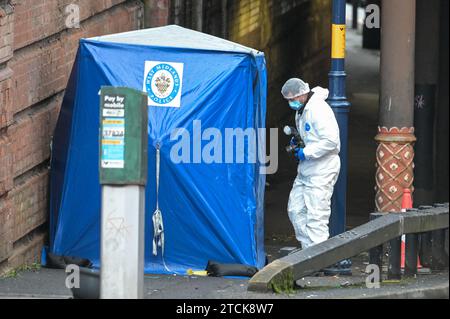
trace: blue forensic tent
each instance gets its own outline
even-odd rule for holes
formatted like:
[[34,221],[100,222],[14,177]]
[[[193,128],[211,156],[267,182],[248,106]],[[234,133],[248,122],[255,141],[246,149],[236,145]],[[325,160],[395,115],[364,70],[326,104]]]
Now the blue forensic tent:
[[[225,136],[227,129],[261,129],[265,127],[266,105],[266,67],[263,53],[222,39],[176,26],[169,26],[81,40],[75,63],[71,74],[54,136],[51,165],[50,252],[62,256],[75,256],[89,259],[100,268],[100,200],[98,139],[99,129],[99,91],[102,86],[122,86],[146,91],[149,96],[149,142],[148,183],[146,188],[145,269],[146,273],[186,273],[187,268],[204,269],[209,261],[245,264],[261,268],[265,261],[263,230],[265,176],[260,172],[261,163],[248,160],[258,152],[264,152],[265,140],[258,140],[256,148],[251,148],[245,140],[245,161],[225,161],[225,150],[220,154],[214,154],[215,161],[208,163],[198,154],[212,139],[212,134],[205,139],[206,128]],[[163,218],[165,234],[164,255],[160,249],[157,256],[152,255],[153,231],[152,215],[156,207],[155,156],[158,143],[161,148],[161,168],[159,202]],[[188,151],[179,148],[180,140],[187,136],[192,141]],[[174,154],[183,156],[180,164],[173,161],[173,149],[180,151]],[[226,142],[214,140],[216,147]]]

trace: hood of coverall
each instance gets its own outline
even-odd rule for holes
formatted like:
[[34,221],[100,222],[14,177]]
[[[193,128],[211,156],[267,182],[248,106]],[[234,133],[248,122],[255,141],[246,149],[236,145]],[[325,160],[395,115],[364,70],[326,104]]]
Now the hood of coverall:
[[311,99],[315,99],[317,98],[321,99],[325,101],[328,99],[329,95],[329,90],[321,87],[319,85],[311,90],[314,94],[311,98]]

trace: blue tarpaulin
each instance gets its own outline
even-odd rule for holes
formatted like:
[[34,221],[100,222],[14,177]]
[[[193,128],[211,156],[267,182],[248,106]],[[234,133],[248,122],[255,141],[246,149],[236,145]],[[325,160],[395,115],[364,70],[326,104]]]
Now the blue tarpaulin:
[[[209,259],[224,263],[244,264],[261,268],[265,261],[263,228],[265,176],[260,172],[260,160],[251,160],[257,152],[265,151],[265,140],[257,140],[256,148],[252,148],[248,138],[244,146],[244,161],[236,159],[241,155],[236,142],[233,148],[235,152],[232,162],[227,154],[225,137],[230,130],[247,132],[264,128],[266,112],[266,71],[264,55],[258,51],[212,36],[175,26],[167,26],[81,40],[75,63],[70,78],[54,135],[51,165],[50,252],[63,256],[75,256],[89,259],[100,268],[100,231],[101,189],[99,182],[99,91],[102,86],[120,86],[146,91],[149,96],[149,146],[148,179],[146,191],[145,254],[145,272],[150,273],[186,273],[186,269],[205,269]],[[152,215],[156,206],[155,156],[158,143],[161,148],[161,168],[159,202],[164,222],[165,238],[164,255],[160,250],[157,256],[152,255],[153,232]],[[211,156],[211,144],[213,133],[220,133],[221,140],[214,140],[220,152],[211,158],[202,156],[205,152]],[[180,148],[182,138],[190,139],[189,148]]]

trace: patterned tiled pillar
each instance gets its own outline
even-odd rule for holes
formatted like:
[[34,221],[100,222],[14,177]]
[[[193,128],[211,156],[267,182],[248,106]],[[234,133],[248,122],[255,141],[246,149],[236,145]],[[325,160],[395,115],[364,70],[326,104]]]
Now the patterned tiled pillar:
[[375,199],[376,207],[379,212],[400,212],[403,194],[405,189],[409,189],[413,194],[414,168],[414,144],[416,140],[414,124],[414,91],[415,69],[415,24],[416,10],[415,1],[407,0],[383,0],[381,10],[382,31],[381,37],[380,85],[379,132],[375,139],[379,144],[377,151],[376,195]]
[[383,212],[401,212],[402,197],[404,189],[410,189],[413,193],[414,169],[414,143],[416,139],[414,135],[414,128],[392,128],[380,127],[378,134],[375,139],[379,144],[376,155],[377,161],[376,186],[376,206],[378,211]]

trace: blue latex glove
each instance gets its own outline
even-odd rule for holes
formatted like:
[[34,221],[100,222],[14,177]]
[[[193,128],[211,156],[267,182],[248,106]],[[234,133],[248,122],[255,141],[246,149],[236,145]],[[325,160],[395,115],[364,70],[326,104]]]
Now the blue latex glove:
[[296,141],[295,137],[292,137],[290,141],[290,145],[293,146],[295,146],[297,144]]
[[305,161],[306,159],[304,152],[304,148],[300,148],[298,149],[297,149],[295,153],[295,158],[296,156],[297,160],[301,161]]

